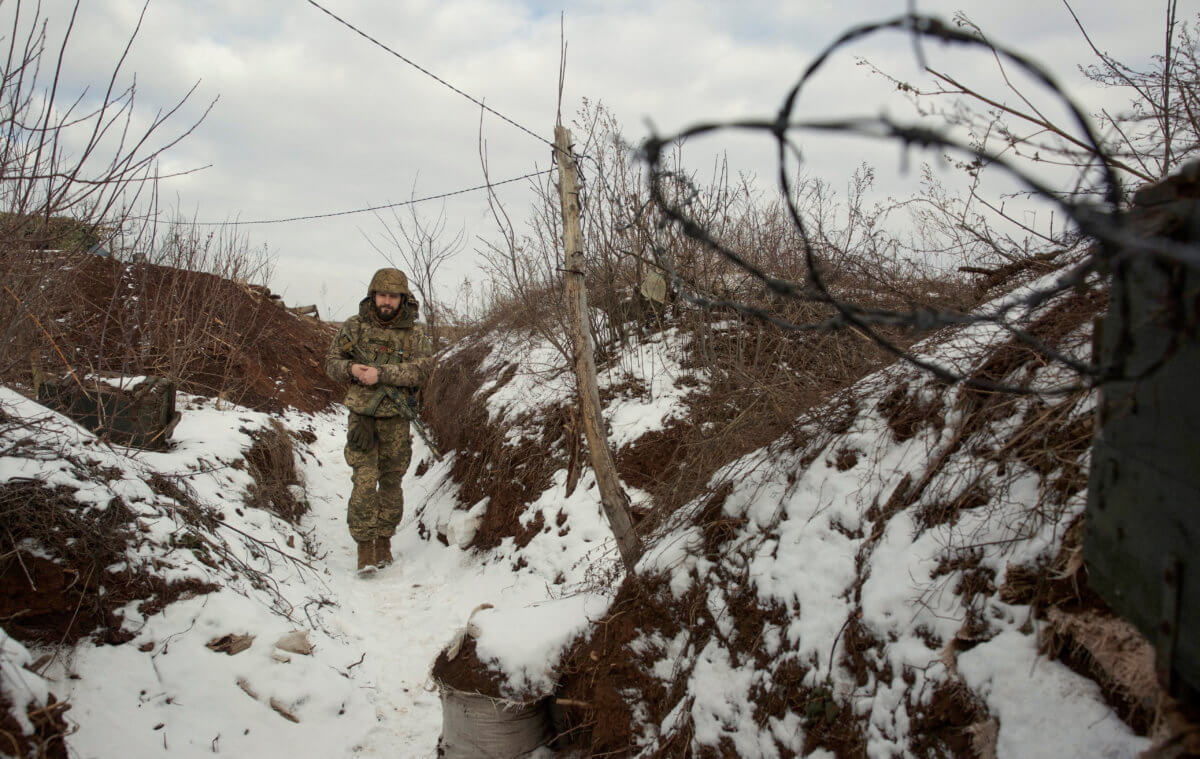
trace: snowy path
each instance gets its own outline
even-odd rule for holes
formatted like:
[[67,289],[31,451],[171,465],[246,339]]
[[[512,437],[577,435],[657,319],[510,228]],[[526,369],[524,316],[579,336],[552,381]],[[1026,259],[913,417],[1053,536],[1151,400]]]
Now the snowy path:
[[[368,689],[368,698],[375,707],[378,725],[346,754],[359,757],[434,757],[441,728],[440,699],[428,676],[434,659],[479,603],[526,603],[546,597],[545,587],[528,576],[511,573],[507,562],[481,566],[479,557],[434,541],[422,541],[416,534],[417,508],[425,494],[406,478],[406,513],[392,545],[396,563],[365,580],[355,576],[355,547],[345,527],[345,504],[349,489],[349,468],[343,463],[340,437],[322,435],[313,446],[324,465],[307,467],[308,487],[316,535],[325,551],[329,588],[339,607],[325,623],[364,653],[358,676]],[[414,467],[427,452],[422,441],[414,440]]]

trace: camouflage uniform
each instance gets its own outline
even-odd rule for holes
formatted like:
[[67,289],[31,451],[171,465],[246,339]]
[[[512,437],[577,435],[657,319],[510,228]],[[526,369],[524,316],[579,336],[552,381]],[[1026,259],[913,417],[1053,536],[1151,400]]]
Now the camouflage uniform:
[[[353,442],[355,425],[366,423],[363,428],[372,431],[366,448],[357,447],[349,441],[345,449],[345,458],[353,470],[353,486],[348,507],[348,526],[352,537],[360,544],[390,540],[403,514],[402,480],[411,458],[411,437],[408,420],[401,416],[399,408],[380,388],[385,385],[404,389],[408,398],[425,383],[431,366],[431,348],[428,340],[414,321],[418,307],[408,288],[406,275],[395,269],[380,269],[372,279],[367,298],[360,302],[359,314],[347,320],[334,338],[325,359],[325,371],[334,380],[352,383],[343,401],[349,410],[350,431],[348,438]],[[387,322],[381,319],[374,304],[375,292],[398,293],[406,297],[397,314]],[[379,369],[379,382],[371,387],[354,381],[349,368],[354,363],[368,364]],[[351,358],[356,349],[366,357]]]

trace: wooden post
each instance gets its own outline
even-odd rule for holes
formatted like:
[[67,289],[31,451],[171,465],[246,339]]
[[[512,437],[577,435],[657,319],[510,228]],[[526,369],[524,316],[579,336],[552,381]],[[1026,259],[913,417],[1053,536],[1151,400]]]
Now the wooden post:
[[631,576],[642,551],[641,542],[633,528],[628,499],[620,484],[608,445],[601,413],[584,279],[584,263],[576,166],[571,151],[570,133],[565,127],[555,126],[556,158],[560,178],[559,191],[563,221],[565,285],[574,358],[574,367],[582,413],[582,420],[592,465],[596,478],[604,511],[615,536],[618,548],[627,571]]

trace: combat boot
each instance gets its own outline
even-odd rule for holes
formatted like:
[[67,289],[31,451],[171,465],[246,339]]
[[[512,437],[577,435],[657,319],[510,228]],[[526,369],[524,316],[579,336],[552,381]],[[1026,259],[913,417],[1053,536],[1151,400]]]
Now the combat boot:
[[358,576],[363,577],[372,575],[377,569],[377,561],[375,548],[377,541],[371,540],[357,542],[357,572]]
[[374,542],[374,555],[376,566],[381,569],[391,564],[393,559],[390,549],[391,536],[378,538]]

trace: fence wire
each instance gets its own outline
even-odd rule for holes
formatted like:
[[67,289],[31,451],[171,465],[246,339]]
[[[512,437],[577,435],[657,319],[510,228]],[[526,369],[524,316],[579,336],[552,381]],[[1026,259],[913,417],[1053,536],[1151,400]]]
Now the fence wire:
[[[647,164],[650,201],[668,224],[759,281],[774,296],[831,306],[833,315],[821,321],[795,323],[748,302],[707,296],[689,284],[688,272],[676,268],[671,253],[658,243],[652,248],[656,259],[685,300],[700,307],[729,309],[787,330],[834,330],[855,328],[884,350],[920,368],[947,383],[960,383],[983,390],[1019,393],[1033,392],[1027,387],[993,382],[964,375],[903,349],[880,331],[901,326],[922,333],[942,327],[990,323],[1021,343],[1073,371],[1079,380],[1049,392],[1073,392],[1116,380],[1135,379],[1157,369],[1161,360],[1133,375],[1124,362],[1131,337],[1126,319],[1117,349],[1107,361],[1084,360],[1068,355],[1023,328],[1020,316],[1101,275],[1126,276],[1126,264],[1135,257],[1151,257],[1158,265],[1200,265],[1200,250],[1195,246],[1152,235],[1131,226],[1123,210],[1121,181],[1088,117],[1041,65],[1018,52],[950,26],[937,18],[912,13],[850,29],[818,55],[788,92],[774,119],[699,123],[674,134],[650,137],[642,146],[642,157]],[[803,218],[788,166],[789,156],[799,162],[801,153],[794,136],[804,133],[835,133],[897,143],[904,149],[943,150],[1000,170],[1022,185],[1029,196],[1047,200],[1092,242],[1078,264],[1063,271],[1055,281],[986,311],[969,313],[923,308],[892,310],[870,307],[834,294],[822,271],[816,244]],[[796,120],[795,113],[800,97],[837,51],[870,36],[895,31],[910,35],[918,62],[924,70],[924,45],[930,41],[980,50],[1027,73],[1066,107],[1094,159],[1091,168],[1100,170],[1099,191],[1089,197],[1058,191],[1004,156],[970,144],[944,130],[898,122],[887,116],[822,120]],[[670,149],[691,138],[729,130],[769,136],[776,143],[779,193],[802,244],[806,280],[799,282],[775,277],[720,240],[709,228],[689,215],[688,195],[694,192],[687,177],[663,165]],[[1163,361],[1177,348],[1178,339],[1163,352]]]

